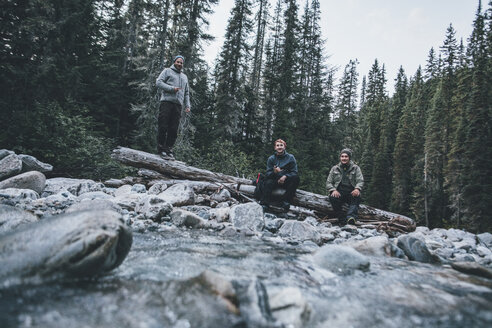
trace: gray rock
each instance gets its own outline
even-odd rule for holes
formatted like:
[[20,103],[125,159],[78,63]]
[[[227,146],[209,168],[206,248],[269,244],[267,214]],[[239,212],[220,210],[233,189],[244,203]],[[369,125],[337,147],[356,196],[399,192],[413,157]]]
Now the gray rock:
[[231,197],[231,196],[230,192],[226,189],[222,189],[218,192],[213,193],[210,197],[210,199],[219,202],[224,202],[230,199]]
[[159,224],[151,220],[147,219],[138,219],[133,222],[132,227],[133,231],[143,233],[147,231],[157,231],[159,228]]
[[25,224],[29,224],[38,221],[38,217],[31,213],[15,207],[7,205],[0,205],[0,234],[11,231]]
[[231,222],[236,228],[258,232],[262,230],[265,224],[262,207],[257,203],[255,202],[245,203],[246,204],[235,205],[230,209],[229,218]]
[[19,155],[18,155],[21,160],[23,164],[22,171],[24,172],[33,171],[46,172],[50,172],[53,170],[53,166],[49,164],[41,162],[34,157],[29,155],[21,154]]
[[225,207],[223,208],[218,208],[210,209],[209,214],[210,212],[211,219],[213,219],[217,221],[218,222],[225,222],[229,220],[230,211],[230,207]]
[[113,197],[102,191],[95,191],[91,192],[88,192],[83,194],[78,197],[79,200],[86,200],[105,199],[112,199]]
[[462,253],[455,253],[453,258],[452,259],[453,261],[458,262],[476,262],[476,260],[473,256],[472,254]]
[[285,220],[284,219],[280,219],[275,217],[274,219],[268,218],[265,217],[265,229],[273,233],[277,233],[284,223]]
[[39,194],[41,194],[45,188],[46,178],[43,173],[35,171],[32,171],[20,174],[19,174],[0,182],[0,189],[14,188],[21,189],[29,189],[33,190]]
[[428,227],[424,226],[420,226],[416,227],[416,228],[415,232],[419,232],[425,234],[429,233],[430,231]]
[[17,174],[21,172],[22,168],[22,162],[18,156],[14,154],[12,154],[7,156],[0,160],[0,181],[8,178]]
[[492,248],[492,234],[488,232],[483,233],[479,234],[476,236],[479,242],[480,243],[484,245],[490,249]]
[[312,217],[313,216],[308,216],[304,221],[304,222],[309,224],[315,227],[319,225],[319,223],[316,218]]
[[191,205],[195,204],[195,194],[192,188],[185,184],[177,184],[170,187],[163,192],[157,195],[158,196],[174,206],[180,206]]
[[130,194],[131,192],[132,186],[130,185],[125,185],[118,187],[114,192],[114,196],[117,197],[122,197],[123,195]]
[[[96,199],[92,200],[88,199],[84,199],[84,200],[79,202],[72,205],[66,209],[65,213],[71,213],[89,210],[96,210],[100,211],[109,210],[121,213],[123,209],[109,199]],[[52,197],[54,196],[49,196]]]
[[173,223],[177,226],[184,226],[194,228],[200,228],[207,227],[206,221],[197,215],[191,212],[180,209],[175,209],[171,214],[171,219]]
[[0,281],[8,279],[10,283],[17,280],[21,282],[23,278],[40,277],[55,279],[59,277],[70,276],[86,277],[96,275],[113,269],[122,263],[129,251],[132,243],[132,233],[124,223],[118,213],[110,211],[84,211],[51,217],[25,226],[4,235],[0,239]]
[[156,196],[149,195],[142,198],[137,204],[135,208],[135,212],[139,214],[143,214],[146,219],[150,219],[156,222],[161,222],[162,218],[170,214],[173,208],[172,205],[167,202],[161,198]]
[[290,220],[286,220],[282,226],[279,230],[278,233],[282,238],[287,239],[298,241],[303,241],[310,240],[316,243],[316,244],[320,244],[321,240],[321,236],[314,226],[308,223],[301,221]]
[[28,189],[6,188],[8,189],[4,189],[0,190],[0,201],[2,200],[6,200],[11,202],[15,204],[21,202],[26,202],[38,199],[39,197],[38,193],[30,189],[29,189]]
[[53,208],[61,209],[65,209],[69,207],[76,202],[76,197],[68,191],[64,191],[38,200],[43,205]]
[[166,183],[161,182],[157,182],[150,187],[148,191],[148,194],[155,195],[157,195],[161,193],[167,189],[168,187]]
[[293,287],[287,287],[275,293],[269,297],[270,307],[274,318],[283,323],[286,327],[299,328],[306,327],[312,311],[308,303],[303,296],[300,289]]
[[65,191],[68,191],[74,195],[79,196],[87,192],[98,191],[102,191],[104,188],[104,184],[100,183],[92,181],[94,180],[84,179],[58,178],[46,179],[46,186],[41,196],[45,197]]
[[480,245],[478,245],[476,249],[479,256],[483,257],[488,256],[492,254],[492,251],[488,248],[484,246]]
[[131,192],[140,193],[146,193],[146,187],[142,184],[134,184],[131,188]]
[[350,241],[343,244],[349,246],[353,248],[362,254],[366,255],[377,256],[393,256],[394,252],[394,246],[387,237],[383,236],[370,237],[370,238],[359,241]]
[[405,254],[410,260],[415,261],[426,263],[434,263],[439,262],[437,258],[430,253],[425,243],[421,240],[410,234],[408,235],[403,235],[398,237],[397,246],[403,250]]
[[6,157],[10,155],[16,154],[15,153],[15,152],[8,150],[4,149],[0,149],[0,160],[1,160]]
[[237,230],[232,226],[226,226],[220,233],[221,236],[228,237],[236,237],[238,234]]
[[468,252],[475,249],[476,248],[476,244],[475,240],[465,239],[462,240],[458,242],[453,242],[453,246],[458,249],[463,249],[467,251]]
[[347,246],[335,245],[325,245],[316,252],[313,257],[315,263],[319,266],[335,273],[344,274],[349,274],[356,270],[360,270],[364,271],[368,270],[370,266],[370,262],[367,257],[361,254],[352,248]]
[[114,202],[124,209],[131,211],[133,211],[137,205],[141,200],[143,198],[147,196],[146,194],[130,193],[123,193],[113,198],[112,201]]
[[471,274],[490,279],[492,279],[492,270],[474,262],[453,262],[455,263],[451,263],[451,265],[455,270],[469,274]]

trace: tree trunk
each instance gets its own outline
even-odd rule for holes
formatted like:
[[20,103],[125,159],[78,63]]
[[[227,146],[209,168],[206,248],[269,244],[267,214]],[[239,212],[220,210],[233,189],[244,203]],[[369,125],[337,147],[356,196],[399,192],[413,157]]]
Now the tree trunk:
[[[164,176],[177,179],[188,179],[186,180],[170,180],[164,181],[169,184],[182,183],[187,183],[201,191],[206,190],[215,190],[219,188],[226,188],[233,192],[241,195],[247,199],[253,199],[255,187],[250,180],[231,176],[202,169],[187,165],[179,161],[164,159],[158,155],[148,153],[141,151],[123,147],[119,147],[113,150],[112,158],[124,164],[139,168],[151,170],[161,173]],[[405,216],[385,211],[364,205],[360,205],[359,212],[359,216],[357,225],[364,226],[368,225],[381,228],[388,232],[396,231],[401,232],[409,232],[415,230],[415,224],[413,220]],[[324,220],[332,222],[338,222],[334,217],[334,212],[329,201],[329,197],[324,195],[317,194],[298,189],[293,200],[293,205],[306,209],[315,216]],[[146,174],[151,181],[156,176],[150,173]],[[299,210],[293,209],[293,212],[307,212],[302,209]],[[275,192],[281,194],[285,191],[281,189]]]

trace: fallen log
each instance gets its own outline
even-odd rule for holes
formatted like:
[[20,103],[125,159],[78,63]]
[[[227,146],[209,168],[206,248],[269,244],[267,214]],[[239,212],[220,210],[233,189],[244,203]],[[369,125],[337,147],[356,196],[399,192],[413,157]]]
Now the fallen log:
[[[230,190],[234,190],[243,195],[247,199],[253,199],[255,187],[250,180],[227,175],[206,170],[187,165],[183,162],[172,160],[163,159],[161,156],[123,147],[117,147],[112,154],[112,158],[124,164],[138,168],[152,170],[172,178],[179,179],[185,179],[188,181],[178,180],[171,180],[175,183],[182,181],[181,183],[189,183],[198,189],[211,189],[223,186]],[[415,230],[416,225],[412,219],[401,215],[367,206],[362,204],[359,209],[359,218],[357,224],[359,226],[370,224],[386,231],[410,232]],[[313,214],[319,218],[327,218],[331,222],[335,216],[334,212],[329,201],[329,197],[325,195],[321,195],[298,189],[293,201],[293,205],[313,211]],[[279,190],[280,194],[284,190]]]
[[248,184],[252,184],[251,180],[239,178],[194,167],[186,165],[184,162],[172,160],[166,160],[158,155],[145,152],[124,147],[119,147],[114,149],[111,157],[116,160],[124,164],[138,168],[144,168],[152,170],[174,178],[184,178],[192,180],[202,180],[214,182],[222,182]]

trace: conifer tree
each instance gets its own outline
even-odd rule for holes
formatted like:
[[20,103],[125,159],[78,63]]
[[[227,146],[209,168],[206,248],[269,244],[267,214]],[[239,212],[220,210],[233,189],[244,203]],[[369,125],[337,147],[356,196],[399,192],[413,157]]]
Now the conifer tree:
[[481,11],[480,4],[473,25],[473,31],[469,41],[469,55],[471,64],[472,78],[470,99],[464,113],[465,121],[464,133],[465,137],[464,156],[466,162],[463,174],[464,187],[463,191],[464,213],[466,221],[474,230],[486,231],[491,229],[490,215],[492,206],[492,197],[489,192],[492,185],[490,170],[492,166],[492,134],[491,130],[492,108],[492,94],[491,71],[492,56],[491,19],[490,15],[492,8],[489,2],[488,31],[485,26],[485,18]]
[[216,69],[216,75],[217,83],[215,93],[215,108],[217,119],[214,132],[215,136],[237,141],[241,139],[241,123],[244,117],[244,107],[246,95],[244,87],[247,81],[248,65],[248,61],[250,54],[250,46],[248,42],[248,37],[252,27],[251,14],[251,10],[252,4],[250,0],[236,0],[227,26],[224,43],[220,52]]

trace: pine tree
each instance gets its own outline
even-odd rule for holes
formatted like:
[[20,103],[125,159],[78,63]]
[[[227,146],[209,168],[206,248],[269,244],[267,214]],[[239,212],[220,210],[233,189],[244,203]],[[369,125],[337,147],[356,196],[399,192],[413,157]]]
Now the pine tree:
[[463,173],[464,186],[463,191],[463,210],[466,222],[475,230],[482,231],[490,230],[492,226],[490,221],[492,204],[492,198],[489,191],[492,186],[491,170],[492,164],[492,85],[491,81],[492,65],[491,20],[492,6],[489,2],[488,31],[485,26],[485,18],[481,11],[481,6],[479,5],[473,26],[473,31],[469,41],[469,55],[471,64],[472,78],[470,100],[464,114],[465,119],[464,136],[465,134],[464,157],[467,161]]
[[298,52],[299,46],[299,21],[297,16],[298,12],[297,2],[294,0],[285,0],[287,5],[284,15],[284,23],[285,27],[282,34],[281,53],[279,68],[280,69],[279,88],[279,93],[278,100],[275,106],[275,118],[273,130],[274,138],[279,137],[285,138],[290,144],[290,136],[293,129],[292,115],[293,109],[293,100],[295,95],[296,77],[298,70],[299,56]]
[[358,60],[350,60],[345,67],[344,72],[338,87],[338,93],[336,109],[337,121],[337,125],[339,129],[339,134],[343,139],[342,143],[344,147],[348,147],[353,149],[356,141],[357,117],[357,98],[358,76],[357,68]]
[[[411,174],[412,168],[415,164],[416,155],[422,150],[414,140],[417,134],[416,130],[418,122],[422,121],[423,105],[423,80],[420,66],[415,75],[410,82],[407,101],[405,102],[399,122],[393,155],[393,167],[392,196],[390,209],[394,212],[403,214],[409,216],[412,214],[410,208],[411,200],[415,184]],[[421,138],[421,134],[416,137]]]
[[248,37],[252,27],[251,14],[251,10],[252,4],[250,0],[236,0],[226,29],[225,40],[219,55],[216,71],[217,86],[215,92],[215,107],[217,118],[214,133],[216,137],[220,137],[232,140],[241,140],[241,123],[244,117],[244,104],[246,96],[243,86],[246,85],[248,68],[248,61],[250,54],[250,46],[248,43]]

